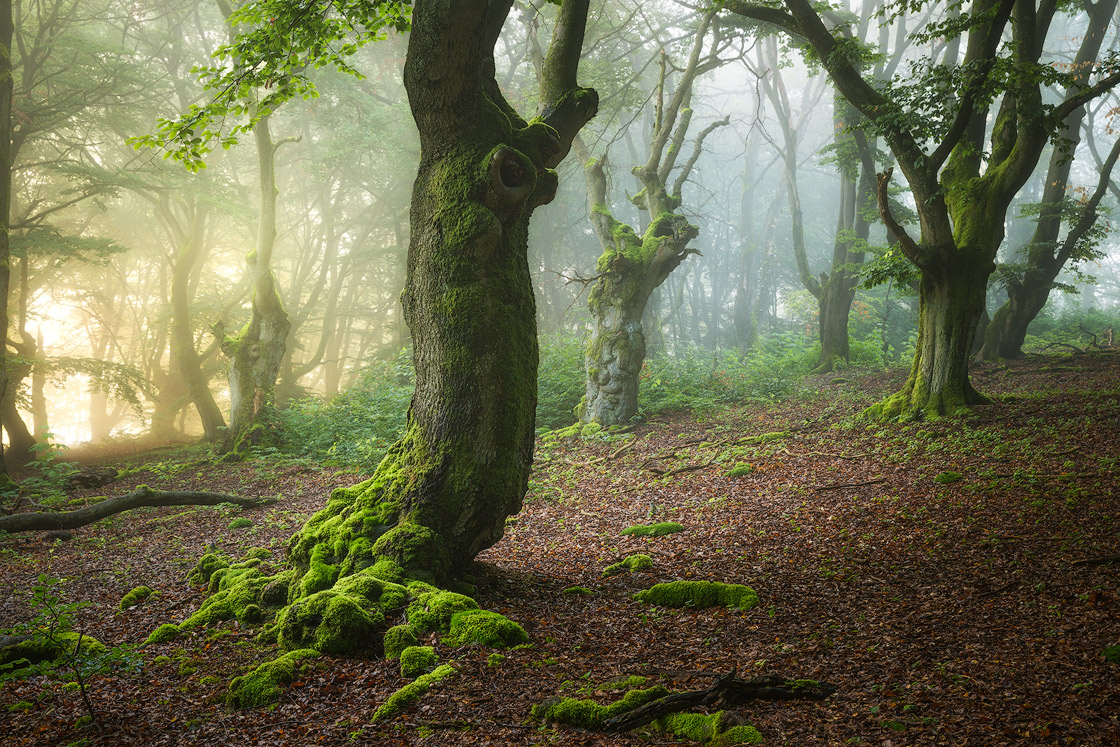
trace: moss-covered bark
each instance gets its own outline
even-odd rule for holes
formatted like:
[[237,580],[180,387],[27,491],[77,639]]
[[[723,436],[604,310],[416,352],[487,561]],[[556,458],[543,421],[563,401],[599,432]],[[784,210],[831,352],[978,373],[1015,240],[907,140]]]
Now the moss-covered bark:
[[[11,48],[14,30],[11,3],[5,3],[0,9],[0,328],[6,336],[8,325],[8,300],[10,280],[10,221],[11,197],[11,150],[13,87],[13,74]],[[13,490],[15,486],[8,473],[4,458],[3,444],[0,442],[0,494]],[[5,396],[8,386],[6,345],[0,345],[0,401]],[[4,423],[0,415],[0,427]]]

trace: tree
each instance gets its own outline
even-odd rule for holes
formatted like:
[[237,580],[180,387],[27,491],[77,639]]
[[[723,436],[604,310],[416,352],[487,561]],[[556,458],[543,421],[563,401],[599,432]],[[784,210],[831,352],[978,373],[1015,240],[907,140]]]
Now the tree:
[[[859,71],[864,49],[845,32],[835,34],[808,0],[784,0],[784,9],[731,1],[725,4],[729,10],[781,28],[808,46],[846,99],[865,116],[890,147],[913,193],[920,222],[920,237],[915,241],[892,215],[887,198],[890,170],[878,178],[878,199],[881,216],[906,256],[920,271],[918,341],[910,375],[901,391],[867,411],[872,418],[930,418],[961,413],[987,401],[971,384],[967,370],[977,323],[983,309],[986,287],[1004,231],[1004,220],[1011,200],[1030,175],[1051,133],[1068,114],[1120,82],[1120,74],[1107,75],[1095,84],[1072,92],[1054,107],[1043,107],[1042,90],[1062,76],[1040,61],[1057,4],[1049,3],[1039,8],[1026,0],[985,0],[916,34],[921,39],[967,34],[962,63],[938,66],[931,59],[916,67],[925,74],[886,86],[875,87]],[[989,135],[985,123],[998,98],[1000,103]],[[828,23],[844,27],[831,13]]]
[[[10,0],[0,0],[0,334],[6,335],[9,323],[8,316],[8,300],[10,281],[10,243],[12,114],[13,92],[12,40],[13,36],[12,4]],[[0,398],[4,395],[8,385],[6,344],[0,344]],[[0,443],[0,490],[7,491],[14,486],[5,463],[2,443]]]
[[638,382],[647,347],[641,319],[651,294],[689,255],[699,253],[688,245],[700,232],[680,211],[682,189],[698,157],[705,137],[718,127],[729,123],[726,118],[708,126],[696,139],[693,153],[670,183],[692,119],[691,99],[693,85],[698,75],[718,65],[719,34],[715,35],[709,54],[703,53],[706,36],[717,11],[713,8],[704,13],[694,36],[689,58],[672,95],[665,101],[668,59],[662,52],[655,112],[655,126],[647,160],[632,170],[643,187],[631,200],[649,215],[649,223],[641,234],[614,218],[607,204],[606,158],[592,159],[584,147],[576,151],[584,165],[592,224],[603,251],[597,262],[598,277],[587,298],[594,325],[586,350],[586,397],[579,407],[580,422],[607,425],[626,424],[638,409]]

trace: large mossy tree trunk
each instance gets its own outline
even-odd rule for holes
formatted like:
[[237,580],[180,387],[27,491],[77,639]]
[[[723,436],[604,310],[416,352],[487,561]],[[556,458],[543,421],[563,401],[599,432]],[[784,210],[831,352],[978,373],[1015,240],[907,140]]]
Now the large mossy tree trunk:
[[274,142],[269,125],[269,117],[259,118],[253,128],[259,172],[259,206],[256,247],[246,260],[253,290],[250,322],[237,335],[224,339],[222,349],[230,358],[228,377],[230,389],[230,422],[221,447],[228,454],[241,454],[253,447],[279,444],[280,434],[275,417],[275,388],[285,353],[291,323],[279,295],[271,265],[276,236],[276,207],[275,152],[280,143]]
[[[454,3],[417,2],[405,67],[405,86],[420,135],[421,159],[413,191],[406,285],[401,301],[413,338],[416,385],[403,438],[390,451],[369,482],[335,492],[326,506],[293,538],[288,555],[301,572],[318,564],[322,584],[376,562],[395,564],[410,578],[443,580],[463,570],[477,554],[502,538],[506,518],[520,509],[532,461],[538,356],[534,298],[527,258],[529,218],[535,207],[553,200],[558,182],[553,168],[567,152],[574,135],[598,108],[595,92],[577,87],[576,74],[588,2],[571,0],[562,4],[543,74],[540,116],[528,123],[505,101],[494,79],[493,49],[512,2],[460,0]],[[317,590],[311,582],[300,585],[300,593]]]
[[586,394],[578,409],[580,421],[605,426],[625,424],[638,412],[639,379],[647,348],[642,320],[650,296],[689,255],[700,253],[688,246],[700,231],[677,211],[681,203],[681,191],[698,157],[704,140],[714,129],[728,123],[727,118],[708,126],[696,139],[693,154],[681,167],[671,187],[669,182],[684,144],[693,112],[689,106],[693,84],[698,75],[719,65],[715,42],[710,53],[702,59],[705,38],[717,11],[711,10],[702,15],[688,60],[670,101],[663,101],[668,59],[662,53],[659,93],[654,114],[656,125],[646,163],[634,167],[633,172],[643,187],[631,200],[649,215],[649,224],[641,234],[615,219],[609,210],[604,158],[594,160],[580,143],[576,150],[584,165],[591,219],[602,253],[597,262],[595,283],[589,294],[588,305],[592,318],[592,332],[585,352]]

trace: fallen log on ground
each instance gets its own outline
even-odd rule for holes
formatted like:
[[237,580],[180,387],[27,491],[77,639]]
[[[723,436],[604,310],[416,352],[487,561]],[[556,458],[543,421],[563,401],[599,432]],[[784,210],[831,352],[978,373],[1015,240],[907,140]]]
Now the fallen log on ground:
[[133,493],[104,500],[77,510],[65,512],[31,512],[0,516],[0,530],[11,533],[37,531],[72,529],[86,525],[115,514],[141,507],[151,507],[234,504],[246,508],[255,508],[276,502],[276,498],[244,498],[221,493],[194,491],[166,491],[140,486]]
[[747,680],[736,679],[734,669],[706,689],[694,691],[675,692],[641,706],[604,720],[601,727],[607,732],[626,732],[673,714],[705,706],[730,706],[739,705],[755,700],[824,700],[839,689],[833,684],[803,679],[790,680],[774,674],[767,674]]

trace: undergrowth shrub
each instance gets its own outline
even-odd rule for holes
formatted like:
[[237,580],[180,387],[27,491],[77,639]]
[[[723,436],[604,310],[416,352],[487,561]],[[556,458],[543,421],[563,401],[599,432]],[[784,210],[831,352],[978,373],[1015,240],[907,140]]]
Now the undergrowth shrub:
[[1047,305],[1029,325],[1023,348],[1025,352],[1070,352],[1069,345],[1083,350],[1095,347],[1120,347],[1120,313],[1113,311],[1070,309],[1058,311],[1051,305]]

